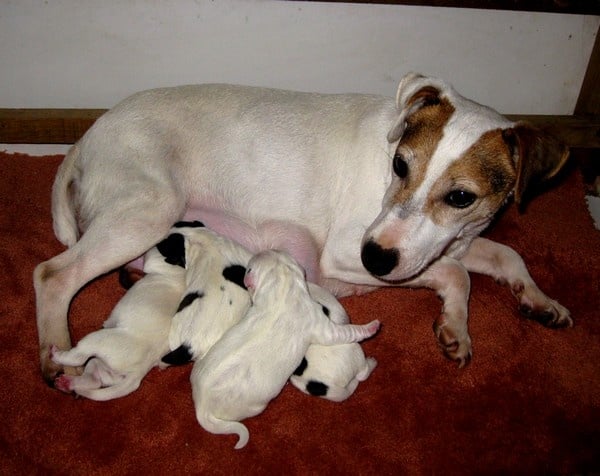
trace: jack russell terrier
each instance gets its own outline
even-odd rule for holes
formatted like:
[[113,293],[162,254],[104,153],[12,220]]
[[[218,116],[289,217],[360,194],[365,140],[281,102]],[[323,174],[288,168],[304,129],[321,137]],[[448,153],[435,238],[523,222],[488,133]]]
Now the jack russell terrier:
[[161,357],[169,350],[168,337],[172,319],[185,290],[185,257],[183,236],[178,233],[173,233],[155,247],[149,250],[144,257],[144,276],[131,287],[117,304],[104,324],[103,328],[87,335],[73,348],[66,351],[51,347],[51,360],[57,364],[75,367],[84,366],[82,375],[75,376],[62,374],[55,381],[55,388],[68,393],[72,392],[94,400],[104,401],[125,396],[137,389],[145,375],[155,366],[167,367],[161,363]]
[[[371,357],[366,358],[359,343],[346,344],[326,346],[315,344],[310,345],[303,359],[290,378],[292,384],[304,393],[336,402],[344,401],[352,395],[360,382],[366,381],[378,363]],[[323,313],[333,322],[337,324],[349,324],[349,318],[343,307],[335,297],[326,290],[309,282],[308,285],[309,292],[313,300],[321,305]]]
[[467,326],[467,306],[470,289],[469,271],[487,274],[508,285],[524,310],[550,327],[571,326],[569,311],[542,293],[531,278],[520,256],[508,247],[477,236],[512,194],[519,204],[530,181],[541,181],[556,174],[568,157],[568,150],[553,138],[527,124],[511,122],[493,110],[460,96],[446,81],[411,73],[401,79],[395,99],[371,95],[303,93],[232,85],[195,85],[149,90],[132,95],[99,118],[67,154],[58,171],[51,196],[55,235],[69,249],[35,267],[34,279],[42,374],[50,384],[63,369],[48,358],[51,343],[64,350],[71,347],[66,316],[73,296],[91,279],[134,260],[165,237],[175,221],[200,219],[210,228],[244,245],[253,238],[236,231],[235,222],[259,230],[269,219],[290,225],[273,237],[274,248],[286,250],[302,264],[310,280],[341,296],[391,285],[422,286],[434,289],[445,303],[433,329],[445,354],[463,365],[471,357],[471,344]]
[[293,371],[300,363],[310,344],[337,345],[353,343],[373,336],[381,326],[378,320],[365,325],[335,324],[322,312],[322,306],[313,299],[309,292],[303,269],[286,253],[271,250],[258,253],[250,260],[244,280],[253,304],[240,322],[227,331],[219,341],[215,343],[202,359],[195,362],[191,375],[192,391],[198,421],[205,430],[218,434],[237,434],[239,438],[235,448],[239,449],[247,444],[249,437],[248,429],[239,421],[260,414],[270,401],[280,393]]

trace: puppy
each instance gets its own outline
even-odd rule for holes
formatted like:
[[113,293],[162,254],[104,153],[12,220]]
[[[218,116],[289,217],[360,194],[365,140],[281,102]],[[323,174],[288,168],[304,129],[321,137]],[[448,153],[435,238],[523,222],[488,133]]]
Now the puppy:
[[224,333],[241,319],[250,306],[250,297],[243,282],[247,264],[252,255],[245,248],[205,228],[194,228],[186,232],[186,290],[171,324],[169,335],[169,346],[172,351],[162,358],[163,363],[178,365],[201,358]]
[[133,94],[102,116],[71,149],[58,170],[52,193],[52,212],[56,237],[69,249],[35,267],[34,280],[42,373],[50,384],[62,367],[49,360],[49,345],[70,348],[67,321],[69,305],[76,292],[94,278],[139,257],[167,235],[174,221],[202,219],[208,227],[242,244],[251,240],[235,223],[261,230],[270,219],[290,225],[274,236],[274,246],[293,255],[307,271],[308,280],[320,284],[339,296],[369,291],[382,286],[408,285],[433,288],[444,302],[444,312],[434,328],[446,356],[464,365],[472,355],[466,316],[470,289],[469,271],[487,274],[510,287],[526,314],[553,328],[573,324],[568,311],[538,289],[518,254],[505,246],[477,237],[511,196],[520,204],[529,185],[554,176],[566,161],[568,150],[547,134],[529,125],[511,122],[496,112],[460,95],[451,85],[440,79],[410,73],[401,79],[395,98],[356,94],[317,94],[228,85],[195,85],[157,89]]
[[159,359],[168,351],[168,336],[172,318],[183,295],[185,287],[185,254],[182,234],[174,233],[144,255],[144,268],[145,276],[135,283],[117,304],[101,329],[86,335],[72,350],[62,351],[53,346],[51,353],[52,360],[58,364],[75,367],[84,366],[83,374],[78,376],[60,375],[55,381],[55,387],[65,392],[72,392],[94,400],[103,401],[125,396],[138,388],[143,378],[153,366],[166,367]]
[[310,344],[333,345],[346,344],[359,341],[374,335],[379,328],[379,320],[362,326],[335,324],[324,315],[321,305],[311,298],[303,271],[293,259],[284,253],[273,251],[266,251],[255,256],[250,260],[244,281],[252,298],[252,306],[242,320],[228,331],[207,353],[203,359],[195,363],[191,374],[192,392],[198,421],[203,428],[212,433],[223,434],[236,433],[239,438],[235,448],[239,449],[247,444],[249,437],[248,429],[238,421],[261,413],[269,402],[278,395],[306,352]]
[[[359,383],[367,379],[377,364],[376,360],[372,357],[366,358],[359,343],[330,346],[326,346],[315,344],[310,345],[301,363],[290,378],[290,382],[304,393],[337,402],[345,400],[353,394]],[[349,324],[349,318],[343,307],[334,296],[324,289],[309,283],[310,296],[321,305],[324,314],[333,322],[337,324]]]

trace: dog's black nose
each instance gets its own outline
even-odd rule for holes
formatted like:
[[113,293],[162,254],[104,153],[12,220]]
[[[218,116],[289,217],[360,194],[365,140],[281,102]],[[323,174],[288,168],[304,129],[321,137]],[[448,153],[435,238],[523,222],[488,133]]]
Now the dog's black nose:
[[398,265],[399,257],[399,251],[395,248],[385,249],[375,242],[370,240],[362,247],[361,259],[364,266],[369,272],[376,276],[384,276],[388,274]]

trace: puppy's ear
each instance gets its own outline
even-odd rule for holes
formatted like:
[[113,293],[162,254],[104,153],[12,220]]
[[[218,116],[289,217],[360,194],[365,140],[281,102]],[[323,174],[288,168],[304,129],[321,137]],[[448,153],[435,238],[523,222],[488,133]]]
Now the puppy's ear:
[[406,122],[409,116],[424,106],[435,105],[440,103],[440,96],[443,86],[438,79],[425,77],[419,74],[414,73],[410,73],[403,77],[399,85],[396,96],[396,105],[399,115],[395,123],[387,135],[388,142],[393,143],[399,140],[404,132],[406,126]]
[[517,123],[514,127],[503,131],[503,137],[508,145],[513,157],[517,172],[514,192],[516,205],[522,210],[526,189],[532,186],[539,185],[555,176],[565,164],[569,155],[569,149],[555,138],[545,132],[526,123]]

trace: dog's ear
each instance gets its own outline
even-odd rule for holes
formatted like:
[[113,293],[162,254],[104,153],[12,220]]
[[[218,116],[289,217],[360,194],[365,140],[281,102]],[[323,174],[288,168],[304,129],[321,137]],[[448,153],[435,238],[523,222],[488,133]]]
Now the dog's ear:
[[566,163],[569,155],[569,149],[554,137],[539,129],[526,123],[517,123],[514,127],[504,130],[503,137],[511,151],[517,172],[514,193],[516,204],[522,209],[526,189],[532,186],[538,185],[554,177]]
[[441,81],[435,78],[426,77],[416,73],[409,73],[403,77],[399,84],[396,96],[396,105],[399,115],[395,123],[387,135],[388,142],[393,143],[399,140],[404,132],[406,125],[407,118],[412,114],[421,108],[428,105],[439,104],[442,86]]

